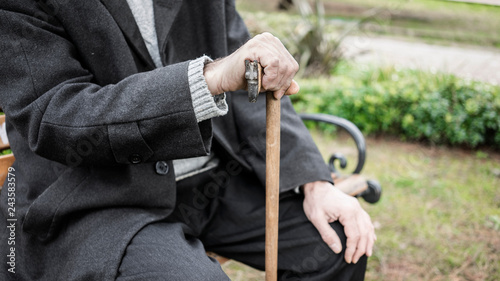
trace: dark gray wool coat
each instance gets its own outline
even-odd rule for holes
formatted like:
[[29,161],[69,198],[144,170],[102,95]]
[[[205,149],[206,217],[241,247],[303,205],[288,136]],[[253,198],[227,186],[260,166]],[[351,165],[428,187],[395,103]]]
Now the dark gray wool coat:
[[[245,169],[249,170],[264,183],[265,142],[265,100],[262,96],[257,104],[248,104],[246,92],[228,94],[229,113],[224,117],[197,123],[192,106],[187,75],[188,61],[206,54],[213,58],[224,57],[248,39],[248,33],[231,0],[154,0],[155,16],[161,56],[166,67],[156,70],[125,0],[1,0],[0,5],[0,105],[6,114],[8,135],[16,158],[14,175],[15,179],[15,246],[8,244],[12,228],[6,228],[8,213],[6,181],[1,195],[0,242],[0,280],[114,280],[121,257],[132,236],[146,224],[163,219],[171,213],[175,202],[176,186],[171,160],[204,155],[214,148],[220,157],[227,157]],[[285,192],[298,185],[317,180],[328,180],[328,170],[301,121],[294,112],[289,99],[282,100],[282,117],[281,190]],[[15,275],[8,271],[11,267],[12,253],[15,257]]]

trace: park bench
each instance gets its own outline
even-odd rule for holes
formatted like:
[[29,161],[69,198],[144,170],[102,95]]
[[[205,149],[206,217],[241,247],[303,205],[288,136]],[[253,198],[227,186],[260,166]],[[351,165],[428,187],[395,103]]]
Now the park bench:
[[[332,175],[332,179],[343,192],[352,196],[361,197],[366,201],[370,203],[376,203],[380,198],[382,190],[378,182],[371,180],[367,180],[359,174],[363,168],[366,158],[366,146],[364,137],[358,128],[351,122],[342,118],[325,114],[301,114],[302,121],[311,121],[317,124],[322,123],[340,128],[347,132],[354,141],[357,148],[357,162],[353,172],[346,176],[341,175],[339,171],[335,168],[335,163],[339,160],[340,167],[344,169],[347,165],[347,160],[345,156],[339,153],[335,153],[330,156],[328,163]],[[11,167],[15,160],[14,154],[10,153],[5,155],[0,155],[0,191],[8,173],[8,168]],[[5,125],[5,115],[0,115],[0,152],[10,148],[10,144],[8,140]],[[214,253],[208,252],[207,255],[216,259],[222,264],[229,260]]]
[[[8,153],[10,154],[1,155],[0,158],[0,183],[3,185],[8,173],[8,168],[11,167],[14,162],[15,159],[13,153]],[[0,115],[0,151],[5,151],[5,150],[10,148],[10,145],[7,136],[5,120],[5,115]],[[2,187],[3,186],[0,186],[0,191]]]

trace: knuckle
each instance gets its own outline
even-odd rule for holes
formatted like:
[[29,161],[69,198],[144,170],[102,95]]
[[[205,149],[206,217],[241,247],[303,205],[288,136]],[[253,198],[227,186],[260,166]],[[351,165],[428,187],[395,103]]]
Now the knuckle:
[[260,40],[261,40],[258,34],[257,36],[255,36],[253,40],[248,41],[245,45],[248,49],[252,50],[253,49],[259,48],[260,44],[261,46]]
[[264,32],[261,34],[264,38],[268,39],[273,38],[275,37],[269,32]]
[[355,241],[356,241],[360,240],[361,236],[360,233],[356,233],[352,234],[349,238],[350,238]]
[[364,228],[362,228],[361,230],[360,228],[359,238],[360,240],[366,238],[368,238],[369,234],[370,233],[368,229]]
[[334,239],[333,235],[329,234],[322,234],[321,236],[322,240],[328,243],[333,243]]
[[288,74],[288,76],[291,78],[293,78],[297,72],[297,71],[293,65],[287,68],[289,76]]
[[355,247],[351,246],[347,246],[346,249],[346,255],[348,255],[352,256],[355,252],[356,248],[355,250]]
[[356,198],[352,197],[348,199],[350,199],[350,201],[351,204],[350,205],[352,209],[353,210],[358,211],[358,214],[360,210],[363,211],[359,202]]
[[288,75],[290,72],[290,66],[287,64],[282,64],[284,65],[280,65],[280,71],[285,75],[290,76]]
[[369,229],[370,233],[374,233],[375,232],[375,228],[373,224],[371,222],[369,225]]
[[348,197],[351,202],[351,204],[356,205],[356,204],[359,205],[359,200],[354,197],[350,196],[352,197]]
[[267,80],[268,78],[270,82],[275,80],[277,78],[278,74],[278,73],[274,71],[270,71],[272,72],[266,73],[267,77]]
[[320,217],[317,213],[318,212],[312,212],[310,215],[310,219],[312,222],[316,222],[319,221]]
[[323,219],[321,215],[318,212],[314,212],[310,214],[310,218],[309,218],[311,222],[316,223],[321,222],[322,218]]

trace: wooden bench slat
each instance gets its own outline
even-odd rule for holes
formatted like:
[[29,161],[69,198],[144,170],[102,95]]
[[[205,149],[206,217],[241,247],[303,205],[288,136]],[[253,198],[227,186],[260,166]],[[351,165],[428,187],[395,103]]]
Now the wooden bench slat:
[[7,176],[8,172],[8,168],[11,167],[15,160],[15,158],[13,154],[7,154],[9,155],[4,155],[0,156],[0,181],[1,185],[0,186],[0,191],[2,188],[2,186]]
[[[6,155],[1,155],[0,158],[0,191],[2,188],[3,182],[4,182],[7,176],[8,172],[8,168],[11,167],[15,160],[15,158],[13,154],[10,154]],[[2,150],[10,148],[10,145],[7,136],[5,125],[5,115],[0,115],[0,150]]]
[[207,256],[208,256],[217,260],[221,265],[225,263],[230,260],[230,259],[223,257],[215,253],[211,252],[206,252]]
[[7,136],[5,125],[5,115],[0,115],[0,150],[3,150],[9,148],[10,146]]

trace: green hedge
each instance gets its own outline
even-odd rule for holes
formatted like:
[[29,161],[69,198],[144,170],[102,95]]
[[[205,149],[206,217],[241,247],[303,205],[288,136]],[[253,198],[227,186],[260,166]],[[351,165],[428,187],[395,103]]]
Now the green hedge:
[[300,81],[301,94],[291,97],[298,112],[321,112],[343,117],[353,122],[366,134],[375,133],[391,134],[407,140],[423,140],[438,144],[464,145],[470,147],[485,145],[500,148],[500,87],[462,79],[451,75],[437,74],[407,69],[399,70],[392,67],[380,68],[360,67],[343,63],[329,79],[307,79]]

